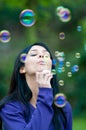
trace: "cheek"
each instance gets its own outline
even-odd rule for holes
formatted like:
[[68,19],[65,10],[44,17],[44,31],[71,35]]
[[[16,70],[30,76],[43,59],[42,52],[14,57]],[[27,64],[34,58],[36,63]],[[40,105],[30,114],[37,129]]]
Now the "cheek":
[[52,70],[52,61],[50,61],[50,67]]
[[36,65],[34,60],[32,59],[29,60],[28,59],[25,65],[26,72],[30,73],[34,71]]
[[53,61],[49,60],[47,65],[48,67],[48,69],[52,69],[52,62]]

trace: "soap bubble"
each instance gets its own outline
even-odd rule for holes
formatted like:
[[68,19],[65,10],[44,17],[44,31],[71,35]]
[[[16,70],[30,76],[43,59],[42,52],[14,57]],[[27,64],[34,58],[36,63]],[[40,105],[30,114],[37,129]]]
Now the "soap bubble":
[[51,57],[47,54],[45,54],[44,57],[44,61],[46,64],[47,66],[48,62],[48,59]]
[[35,15],[33,11],[29,9],[27,9],[23,10],[20,14],[20,23],[24,26],[29,27],[33,25],[34,25],[35,21]]
[[63,40],[64,38],[65,40],[65,34],[66,33],[63,32],[59,33],[59,39]]
[[77,31],[80,32],[82,31],[82,27],[81,26],[77,26]]
[[67,73],[68,77],[72,77],[72,72],[69,72]]
[[58,73],[62,73],[63,71],[62,72],[62,67],[57,67],[57,71]]
[[62,7],[64,6],[60,6],[56,8],[56,13],[61,21],[63,22],[67,22],[71,20],[71,13],[69,9],[67,8]]
[[54,100],[54,104],[58,107],[64,107],[66,104],[66,96],[62,93],[58,93],[60,94],[56,94]]
[[76,72],[79,71],[79,66],[78,65],[74,65],[71,69],[72,72]]
[[68,61],[65,63],[66,67],[70,67],[70,62]]
[[71,14],[69,9],[65,8],[61,10],[60,13],[60,20],[63,22],[67,22],[71,20]]
[[65,60],[65,56],[64,52],[59,52],[57,58],[57,59],[60,63],[64,61]]
[[57,67],[57,71],[58,73],[62,73],[65,72],[65,67],[61,66],[63,67],[58,66],[60,67]]
[[56,9],[56,14],[59,15],[61,10],[61,9],[65,8],[62,6],[58,6]]
[[60,86],[64,86],[64,80],[59,80],[59,82],[58,82]]
[[20,61],[23,63],[25,63],[26,58],[27,54],[26,53],[22,53],[20,57]]
[[80,58],[80,53],[76,52],[78,53],[75,53],[75,57],[78,58]]
[[2,30],[0,33],[0,41],[4,43],[6,43],[10,41],[11,37],[10,36],[10,32],[7,30]]
[[55,51],[55,57],[58,57],[59,53],[59,51]]
[[56,75],[56,69],[52,69],[51,72],[53,75]]
[[52,62],[53,65],[56,65],[57,64],[57,60],[55,59],[53,59]]

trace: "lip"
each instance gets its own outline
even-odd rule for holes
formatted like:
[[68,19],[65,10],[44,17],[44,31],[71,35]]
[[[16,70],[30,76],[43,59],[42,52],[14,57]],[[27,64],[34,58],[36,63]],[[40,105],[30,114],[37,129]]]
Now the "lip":
[[42,65],[46,65],[44,61],[39,61],[38,64]]

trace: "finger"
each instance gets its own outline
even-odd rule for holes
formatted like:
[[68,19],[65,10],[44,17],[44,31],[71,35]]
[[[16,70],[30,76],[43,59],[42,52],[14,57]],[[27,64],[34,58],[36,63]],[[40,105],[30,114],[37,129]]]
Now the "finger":
[[49,75],[47,80],[48,80],[49,83],[53,77],[51,74],[50,77]]
[[42,73],[44,74],[51,73],[51,71],[49,70],[43,70]]
[[39,84],[39,82],[43,82],[42,81],[44,77],[45,76],[41,73],[43,72],[36,72],[36,80]]
[[51,73],[49,73],[45,75],[44,80],[49,82],[53,76]]

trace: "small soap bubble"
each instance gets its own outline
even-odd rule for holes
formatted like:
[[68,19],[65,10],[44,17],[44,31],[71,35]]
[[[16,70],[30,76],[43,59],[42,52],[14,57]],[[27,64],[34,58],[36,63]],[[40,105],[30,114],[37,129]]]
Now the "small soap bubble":
[[70,62],[68,61],[65,63],[66,67],[70,67]]
[[29,27],[35,24],[35,15],[33,11],[29,9],[27,9],[23,10],[20,14],[20,23],[24,26]]
[[46,59],[46,60],[50,58],[50,56],[46,54],[45,56],[44,54],[44,59]]
[[78,58],[80,58],[80,53],[76,52],[78,53],[75,53],[75,57]]
[[44,60],[47,64],[47,62],[50,57],[47,53],[45,56],[44,54]]
[[62,8],[59,13],[59,17],[62,22],[69,22],[71,19],[71,13],[69,9],[67,8]]
[[59,67],[63,67],[64,65],[64,61],[62,60],[60,61],[59,62]]
[[64,57],[60,57],[60,56],[57,58],[60,63],[62,62],[60,61],[64,61]]
[[62,67],[57,67],[57,71],[58,73],[62,73],[63,71],[62,72]]
[[58,73],[62,73],[65,72],[65,68],[63,67],[59,67],[61,66],[57,67],[57,71]]
[[59,93],[57,94],[56,94],[54,99],[54,103],[57,107],[61,107],[61,108],[65,106],[66,104],[66,97],[63,93]]
[[22,53],[20,57],[20,61],[23,63],[25,63],[26,58],[27,54],[26,53]]
[[0,41],[4,43],[5,43],[9,42],[11,38],[10,33],[8,30],[2,30],[0,33]]
[[64,52],[59,52],[59,56],[64,57],[65,56]]
[[56,65],[57,64],[57,60],[55,59],[53,59],[52,62],[53,65]]
[[65,60],[65,56],[64,52],[59,52],[57,58],[58,61],[61,62]]
[[72,72],[68,72],[67,75],[68,77],[72,77]]
[[74,65],[71,69],[72,72],[75,73],[73,72],[78,72],[79,70],[79,66],[78,65]]
[[55,57],[58,57],[59,53],[59,51],[55,51]]
[[56,14],[59,16],[61,9],[65,8],[62,6],[58,6],[56,9]]
[[58,82],[60,86],[64,86],[64,81],[63,80],[59,80],[59,82]]
[[59,39],[63,40],[64,38],[65,40],[65,34],[66,33],[63,32],[59,33]]
[[77,31],[80,32],[82,31],[82,27],[81,26],[77,26]]
[[53,75],[56,75],[56,69],[52,69],[51,72]]
[[69,22],[71,19],[71,11],[67,8],[62,7],[64,6],[58,6],[56,9],[56,14],[62,22]]
[[65,67],[62,67],[62,72],[65,72]]

